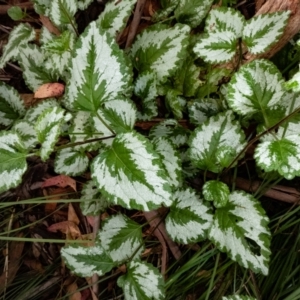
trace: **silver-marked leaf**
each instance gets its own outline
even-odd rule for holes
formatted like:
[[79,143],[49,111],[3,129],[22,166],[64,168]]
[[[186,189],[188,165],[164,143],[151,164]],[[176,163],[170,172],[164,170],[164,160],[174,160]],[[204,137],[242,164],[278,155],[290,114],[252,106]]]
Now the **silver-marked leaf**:
[[168,89],[167,94],[166,92],[165,100],[166,104],[170,109],[176,119],[181,119],[183,118],[183,114],[182,112],[186,103],[186,101],[184,97],[179,96],[180,92],[177,91],[173,89]]
[[193,49],[194,52],[206,62],[211,63],[221,63],[230,61],[236,53],[237,41],[236,35],[234,32],[227,30],[228,31],[215,31],[208,34],[202,34],[198,41]]
[[274,44],[279,40],[283,33],[289,17],[291,13],[287,10],[285,11],[280,11],[272,13],[264,14],[259,15],[250,19],[246,24],[243,31],[243,41],[247,46],[249,51],[254,54],[259,54],[265,52]]
[[268,226],[268,218],[260,203],[251,195],[240,191],[235,191],[230,194],[228,203],[225,207],[219,208],[215,212],[213,224],[209,232],[209,238],[216,246],[220,251],[225,252],[233,260],[237,262],[242,266],[250,269],[255,272],[261,272],[264,276],[268,274],[270,255],[270,245],[271,235]]
[[156,75],[152,72],[146,72],[139,75],[135,82],[134,89],[134,94],[141,99],[140,107],[140,111],[138,111],[137,115],[137,119],[145,121],[145,120],[149,120],[156,116],[158,113],[156,98],[158,95]]
[[27,120],[25,119],[24,119],[14,123],[12,129],[19,134],[24,145],[27,150],[33,149],[38,143],[36,132],[33,124]]
[[127,273],[124,275],[118,278],[117,284],[122,288],[124,292],[125,300],[154,300],[165,300],[165,294],[164,281],[161,273],[151,264],[143,262],[135,261],[131,261],[127,266]]
[[147,28],[138,35],[132,47],[131,52],[133,63],[140,73],[151,71],[155,73],[159,82],[165,81],[167,77],[173,75],[182,60],[186,54],[186,49],[188,45],[189,33],[190,29],[189,26],[181,24],[177,24],[172,28],[161,24],[157,24]]
[[78,6],[79,9],[81,10],[85,10],[93,1],[94,0],[77,0]]
[[102,195],[93,180],[89,180],[84,186],[81,192],[81,198],[82,202],[80,202],[80,207],[83,214],[87,216],[96,216],[105,211],[106,209],[110,204]]
[[14,121],[23,116],[24,116],[25,112],[25,108],[23,100],[20,97],[17,91],[12,87],[2,82],[0,82],[0,124],[7,126],[11,125]]
[[56,142],[57,142],[60,133],[61,127],[62,122],[63,124],[64,118],[64,110],[59,107],[54,107],[43,111],[43,112],[39,117],[35,125],[35,128],[37,135],[38,140],[41,144],[40,155],[43,161],[47,160],[49,156],[53,150]]
[[62,174],[70,176],[77,176],[81,174],[87,169],[89,162],[88,156],[83,152],[77,151],[70,148],[65,148],[67,149],[63,149],[57,153],[55,160],[55,172],[59,174]]
[[170,206],[172,202],[171,198],[171,188],[169,184],[167,175],[165,171],[159,156],[153,149],[151,144],[146,138],[139,134],[134,132],[127,132],[129,133],[119,134],[115,138],[110,149],[104,151],[95,158],[92,164],[92,177],[99,187],[104,196],[109,200],[130,209],[135,209],[147,211],[158,208],[162,205]]
[[[189,154],[192,161],[195,166],[203,170],[208,170],[216,173],[221,172],[223,168],[227,167],[245,146],[245,136],[239,123],[234,120],[234,116],[232,111],[228,111],[225,113],[221,113],[208,119],[207,121],[197,127],[192,134],[189,142],[190,144],[190,149]],[[224,149],[227,154],[227,162],[224,163],[223,155]]]
[[120,94],[127,95],[131,95],[131,81],[132,73],[128,65],[128,61],[114,40],[100,28],[97,27],[95,22],[91,22],[84,32],[80,37],[75,46],[75,53],[73,57],[70,70],[71,76],[65,93],[64,102],[70,109],[82,110],[86,111],[95,112],[99,109],[104,102],[118,98]]
[[211,180],[209,181],[208,181],[203,185],[202,192],[205,200],[209,201],[213,201],[215,207],[218,208],[225,206],[227,204],[230,192],[229,188],[225,183],[215,180]]
[[233,76],[228,86],[227,100],[230,107],[236,112],[243,115],[258,113],[263,114],[265,118],[264,110],[271,107],[275,107],[281,100],[286,92],[283,88],[283,80],[280,73],[274,64],[266,60],[256,60],[241,67],[239,71]]
[[78,275],[82,277],[90,277],[94,274],[101,276],[110,271],[115,265],[115,264],[111,258],[99,244],[89,247],[85,247],[74,244],[75,245],[63,247],[61,250],[61,254],[68,268]]
[[184,244],[199,242],[207,238],[207,233],[212,224],[213,216],[209,207],[192,189],[188,188],[186,189],[181,189],[177,190],[174,194],[174,202],[171,207],[170,211],[166,219],[166,228],[168,233],[173,240],[179,243]]
[[300,92],[300,71],[299,71],[295,74],[294,74],[292,78],[286,82],[285,83],[285,87],[289,90],[293,90],[295,92]]
[[230,8],[220,7],[221,8],[212,9],[209,14],[205,22],[205,31],[208,33],[213,32],[230,31],[235,34],[236,39],[241,37],[245,23],[245,19],[243,15],[238,11],[234,9]]
[[133,7],[137,0],[121,0],[123,1],[116,0],[112,0],[105,5],[105,9],[100,15],[97,21],[97,25],[103,29],[114,38],[116,37],[116,34],[121,33],[125,26],[132,12]]
[[114,262],[122,263],[129,259],[139,259],[140,255],[144,249],[142,236],[142,226],[132,220],[126,216],[121,214],[119,214],[109,218],[105,220],[103,226],[101,230],[98,234],[98,237],[101,241],[102,246],[111,257]]
[[287,179],[292,179],[296,176],[300,176],[300,138],[299,133],[293,135],[289,135],[284,138],[278,140],[268,141],[263,142],[259,144],[255,150],[254,156],[257,164],[259,166],[267,172],[276,171],[281,175]]
[[27,164],[26,160],[27,152],[25,147],[21,139],[17,133],[11,132],[2,131],[0,134],[0,193],[8,190],[19,185],[22,180],[22,176],[27,168]]
[[34,4],[34,8],[38,15],[44,15],[48,16],[52,0],[32,0],[32,1]]
[[152,142],[157,153],[159,153],[161,157],[163,165],[165,166],[166,171],[168,178],[169,176],[169,181],[170,185],[174,188],[178,188],[181,184],[182,183],[181,176],[181,162],[180,157],[178,152],[175,148],[171,141],[164,137],[159,137],[161,138],[155,138]]
[[76,26],[76,22],[74,16],[77,11],[78,7],[78,5],[77,0],[53,0],[50,7],[49,16],[50,18],[57,27],[63,30],[66,29],[70,30],[75,33],[76,29],[73,27]]
[[222,297],[222,300],[255,300],[257,299],[249,296],[239,295],[232,295],[230,296]]
[[1,58],[0,59],[0,69],[4,67],[7,62],[11,60],[16,59],[19,54],[20,48],[20,46],[24,45],[31,41],[35,39],[35,32],[33,28],[27,24],[25,24],[21,23],[12,30],[9,36],[8,43],[4,46]]

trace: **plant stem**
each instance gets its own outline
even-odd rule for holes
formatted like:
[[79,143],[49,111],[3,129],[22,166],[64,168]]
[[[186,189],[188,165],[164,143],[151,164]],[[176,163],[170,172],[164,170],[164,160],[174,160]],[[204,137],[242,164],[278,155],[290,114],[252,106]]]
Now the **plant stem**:
[[205,300],[208,300],[213,286],[214,280],[216,273],[219,262],[220,254],[220,252],[218,252],[216,258],[216,260],[214,268],[213,273],[210,280],[209,287],[206,293],[206,297]]

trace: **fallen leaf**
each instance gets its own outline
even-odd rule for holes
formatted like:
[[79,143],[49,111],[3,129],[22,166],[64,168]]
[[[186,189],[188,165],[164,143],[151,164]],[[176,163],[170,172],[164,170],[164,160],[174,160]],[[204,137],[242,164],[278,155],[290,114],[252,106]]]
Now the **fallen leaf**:
[[58,36],[60,35],[60,31],[58,29],[51,21],[48,17],[41,15],[40,16],[40,20],[44,26],[45,27],[47,28],[49,32],[54,34]]
[[44,98],[57,97],[61,96],[64,92],[64,85],[60,83],[48,83],[41,85],[35,92],[34,97],[37,98]]
[[81,236],[81,233],[78,227],[74,222],[68,221],[64,221],[56,223],[55,223],[48,227],[47,230],[51,232],[61,231],[62,233],[66,234],[70,234],[73,239],[75,239]]
[[80,221],[76,213],[72,204],[70,203],[69,202],[68,213],[68,221],[71,221],[78,225],[80,222]]
[[78,290],[78,287],[76,283],[74,282],[72,283],[66,287],[67,291],[69,295],[68,299],[71,300],[81,300],[81,294]]
[[65,175],[59,175],[45,180],[43,184],[42,183],[42,188],[48,187],[51,186],[58,186],[63,188],[67,186],[69,186],[75,191],[77,191],[76,186],[76,181],[70,177]]

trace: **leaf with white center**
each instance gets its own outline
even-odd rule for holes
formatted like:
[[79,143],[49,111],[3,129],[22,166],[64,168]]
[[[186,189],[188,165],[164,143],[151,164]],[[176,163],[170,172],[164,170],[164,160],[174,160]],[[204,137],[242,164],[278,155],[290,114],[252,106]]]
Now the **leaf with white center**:
[[12,87],[2,82],[0,82],[0,124],[7,126],[11,125],[14,121],[23,116],[24,116],[25,112],[25,108],[23,100],[20,97],[17,91]]
[[20,48],[22,46],[35,39],[35,32],[33,28],[27,24],[25,24],[21,23],[12,30],[9,36],[8,42],[7,43],[3,48],[2,55],[0,59],[0,69],[3,68],[8,61],[16,59],[19,54]]
[[55,172],[59,174],[62,174],[70,176],[76,176],[80,175],[85,172],[89,164],[89,160],[87,155],[83,152],[78,151],[68,148],[64,149],[63,149],[57,153],[55,160]]
[[152,127],[149,133],[149,138],[153,139],[159,137],[165,137],[171,140],[174,145],[178,147],[182,146],[186,144],[188,140],[190,132],[179,124],[176,120],[168,119]]
[[97,21],[97,25],[103,29],[114,38],[116,37],[116,34],[121,33],[125,26],[132,12],[133,7],[137,0],[121,0],[123,1],[116,0],[112,0],[106,4],[104,11],[100,15]]
[[181,186],[182,181],[181,178],[181,162],[180,157],[178,152],[175,148],[171,141],[164,137],[159,137],[161,138],[155,138],[152,142],[157,153],[159,153],[161,157],[163,165],[165,166],[166,171],[168,178],[169,176],[169,181],[170,185],[174,188]]
[[211,117],[219,113],[219,106],[216,100],[212,98],[207,99],[201,100],[197,99],[194,101],[189,105],[188,106],[190,122],[196,125],[199,125],[203,123]]
[[70,30],[75,33],[76,29],[73,27],[76,26],[76,22],[74,16],[77,11],[78,7],[78,5],[77,0],[53,0],[50,7],[49,16],[50,18],[57,27],[61,29],[65,29]]
[[47,28],[43,26],[40,31],[39,41],[42,49],[43,47],[43,45],[47,44],[47,43],[52,41],[54,39],[58,37],[53,33],[50,32]]
[[41,143],[40,156],[43,161],[47,160],[51,153],[54,149],[55,144],[58,140],[61,129],[61,125],[64,121],[64,110],[59,107],[54,107],[43,111],[43,112],[39,117],[35,125],[35,129],[37,134],[38,141]]
[[77,1],[78,3],[78,7],[80,10],[84,10],[94,1],[92,0],[79,0]]
[[187,24],[194,28],[198,26],[204,18],[208,12],[213,2],[213,0],[180,0],[177,7],[175,10],[175,16],[176,20],[180,23]]
[[139,259],[140,254],[142,253],[144,249],[142,236],[142,227],[137,223],[133,221],[125,215],[119,214],[109,218],[105,220],[103,226],[101,230],[98,234],[98,239],[100,239],[102,247],[109,253],[113,261],[119,264],[124,262],[130,259]]
[[236,39],[241,38],[242,34],[245,23],[245,19],[243,15],[238,11],[234,9],[230,8],[220,7],[221,8],[212,9],[209,14],[205,22],[205,31],[208,33],[212,32],[229,31],[234,32]]
[[195,243],[203,240],[207,238],[207,233],[212,224],[213,216],[209,207],[191,188],[177,190],[174,194],[174,202],[171,207],[168,215],[165,222],[166,224],[166,229],[171,238],[175,241],[182,244]]
[[[217,115],[210,118],[202,124],[198,126],[192,134],[189,142],[190,144],[190,149],[189,154],[192,161],[195,166],[203,170],[208,170],[217,173],[223,170],[223,168],[227,167],[245,146],[245,136],[239,123],[234,120],[234,116],[232,111],[228,111],[225,113],[220,113]],[[230,156],[227,165],[224,165],[222,152],[225,149]]]
[[170,206],[172,202],[171,188],[159,155],[153,150],[153,146],[146,138],[139,134],[134,132],[125,133],[117,135],[112,144],[111,148],[104,151],[95,158],[92,164],[92,177],[99,187],[104,196],[108,198],[108,200],[127,208],[147,211],[155,209],[159,207],[163,204],[166,206]]
[[159,82],[163,82],[175,72],[183,58],[185,58],[186,53],[186,49],[189,43],[189,33],[190,29],[188,25],[178,24],[171,28],[168,26],[160,24],[156,24],[147,28],[138,35],[131,49],[131,55],[134,65],[140,73],[151,71],[155,73]]
[[203,186],[202,191],[204,198],[207,201],[213,201],[215,207],[218,208],[223,207],[227,204],[230,192],[229,188],[228,187],[225,183],[215,180],[211,180],[206,182]]
[[289,90],[293,90],[295,92],[300,92],[300,71],[299,71],[295,74],[294,74],[292,78],[286,82],[285,83],[285,87]]
[[52,0],[32,0],[32,1],[34,4],[34,8],[38,15],[44,15],[48,16]]
[[69,269],[78,275],[82,277],[90,277],[94,274],[101,276],[110,271],[116,265],[111,258],[99,244],[89,247],[85,247],[74,244],[75,245],[63,247],[61,250],[61,255]]
[[236,35],[234,32],[227,30],[228,31],[214,31],[207,34],[202,34],[198,41],[193,49],[194,52],[206,62],[211,63],[222,63],[230,61],[236,53],[237,41]]
[[136,261],[132,261],[127,265],[127,273],[118,278],[117,285],[123,289],[125,300],[154,300],[165,300],[165,290],[164,281],[161,273],[153,265],[143,262]]
[[230,296],[222,297],[222,300],[255,300],[257,299],[249,296],[239,295],[232,295]]
[[32,91],[36,91],[40,86],[46,83],[57,82],[59,77],[54,75],[49,69],[45,69],[44,65],[46,58],[44,51],[35,45],[27,45],[20,48],[20,52],[18,57],[21,68],[23,72],[23,77],[27,85]]
[[257,165],[267,172],[276,171],[285,178],[290,180],[296,176],[300,176],[300,141],[299,132],[296,134],[288,136],[279,140],[270,141],[266,141],[259,144],[255,150],[254,158],[255,158]]
[[95,112],[99,109],[104,102],[116,99],[121,95],[131,95],[131,83],[132,73],[124,54],[113,39],[100,28],[98,28],[95,22],[91,22],[79,39],[75,45],[74,54],[72,58],[70,71],[71,75],[66,90],[64,100],[64,104],[68,107],[72,109]]
[[177,91],[173,89],[168,89],[167,93],[165,97],[165,101],[167,106],[171,111],[176,119],[181,119],[183,118],[183,114],[182,112],[186,103],[184,98],[179,96],[180,92]]
[[86,183],[81,192],[81,198],[82,202],[80,202],[80,207],[83,214],[87,216],[87,215],[92,216],[96,216],[105,211],[106,209],[110,204],[102,195],[93,180],[90,180],[90,181]]
[[249,51],[254,54],[258,54],[266,52],[269,48],[279,40],[283,33],[290,15],[290,11],[278,11],[278,12],[259,15],[250,19],[246,24],[243,31],[243,41],[247,46]]
[[274,64],[266,60],[256,60],[241,67],[239,71],[233,76],[228,86],[227,100],[230,107],[236,112],[242,115],[247,115],[257,113],[262,114],[266,121],[268,117],[264,112],[267,108],[275,108],[284,96],[286,92],[283,88],[283,84],[284,82],[280,73]]
[[156,98],[158,95],[156,75],[152,72],[146,72],[139,75],[135,82],[134,89],[134,94],[141,99],[140,107],[141,105],[140,110],[137,114],[137,119],[145,121],[151,119],[157,115],[158,113]]
[[15,122],[12,128],[14,131],[18,133],[21,138],[24,145],[27,150],[33,149],[38,143],[36,132],[32,123],[25,119]]
[[268,226],[268,218],[260,203],[251,195],[240,191],[236,191],[230,194],[228,203],[225,207],[219,208],[215,212],[213,224],[209,232],[209,238],[216,246],[220,251],[225,252],[233,260],[237,262],[242,266],[250,269],[256,273],[259,272],[264,275],[268,274],[270,255],[270,245],[271,235]]
[[27,168],[26,158],[27,152],[25,147],[21,139],[17,133],[11,132],[2,131],[0,134],[0,193],[8,190],[11,188],[16,187],[20,184],[22,180],[22,176],[25,172]]

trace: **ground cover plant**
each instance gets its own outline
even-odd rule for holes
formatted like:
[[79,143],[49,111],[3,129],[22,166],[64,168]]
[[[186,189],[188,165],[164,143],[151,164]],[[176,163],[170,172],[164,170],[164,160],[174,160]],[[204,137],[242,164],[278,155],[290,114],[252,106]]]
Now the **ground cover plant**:
[[[297,12],[294,6],[250,17],[243,14],[235,1],[160,1],[147,8],[151,13],[141,27],[141,18],[145,1],[122,0],[105,2],[103,12],[79,29],[77,16],[87,9],[94,1],[58,0],[51,1],[33,0],[35,12],[44,18],[37,39],[35,27],[24,21],[28,13],[16,6],[7,11],[12,19],[21,21],[10,33],[0,59],[0,69],[14,62],[20,69],[26,86],[40,102],[27,107],[16,88],[4,82],[0,82],[0,122],[3,127],[0,134],[0,192],[4,193],[20,186],[34,161],[51,165],[58,177],[48,179],[41,187],[65,183],[75,188],[71,178],[81,178],[80,211],[89,221],[94,235],[84,240],[73,232],[69,222],[50,227],[49,231],[59,230],[65,234],[60,241],[67,244],[60,248],[60,256],[70,271],[81,278],[93,278],[88,282],[93,289],[88,296],[102,297],[97,285],[113,275],[118,296],[129,299],[187,299],[192,294],[197,299],[267,299],[271,293],[273,299],[298,299],[300,292],[293,276],[282,279],[281,287],[272,292],[269,274],[277,260],[279,265],[281,255],[271,245],[272,235],[274,245],[280,245],[284,235],[290,233],[284,244],[293,254],[298,250],[299,239],[293,243],[293,238],[299,228],[297,221],[298,208],[284,207],[281,213],[267,213],[260,200],[261,194],[238,189],[237,175],[248,168],[267,185],[294,179],[300,175],[300,90],[299,72],[284,77],[278,63],[265,58],[280,41],[291,19]],[[147,253],[157,245],[151,236],[156,236],[162,248],[162,262]],[[281,266],[288,275],[300,257],[295,254],[290,262]],[[246,274],[252,274],[251,288],[245,288]],[[167,262],[167,248],[174,258]],[[122,35],[128,35],[126,42],[122,42]],[[36,200],[26,201],[22,204],[33,204]],[[12,204],[4,201],[2,209]],[[56,202],[77,202],[65,199]],[[74,215],[71,204],[68,213]],[[283,289],[291,287],[289,294]],[[126,27],[129,19],[132,27]],[[295,38],[294,49],[298,47]]]

